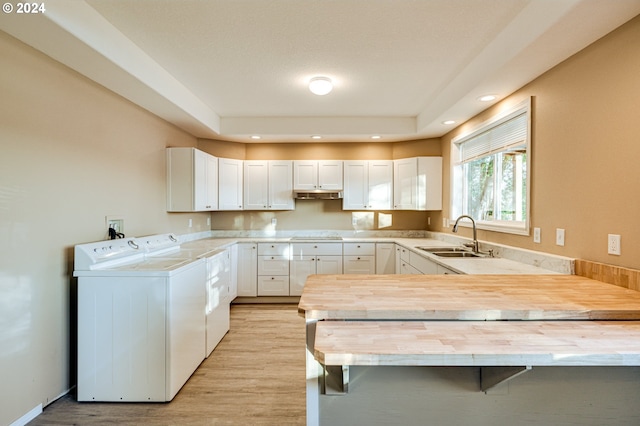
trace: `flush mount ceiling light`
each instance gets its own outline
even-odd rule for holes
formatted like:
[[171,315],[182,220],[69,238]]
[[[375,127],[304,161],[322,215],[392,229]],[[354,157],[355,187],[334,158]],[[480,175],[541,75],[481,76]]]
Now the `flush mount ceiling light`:
[[373,135],[372,137],[371,135],[371,139],[376,140],[381,139],[381,136],[377,135]]
[[318,135],[314,135],[310,137],[313,139],[322,139],[322,136]]
[[257,140],[261,139],[261,136],[256,135],[252,135],[254,136],[251,136],[251,139]]
[[445,120],[447,121],[443,121],[442,124],[447,125],[455,124],[456,122],[453,120]]
[[484,95],[478,98],[478,100],[482,102],[487,102],[495,100],[498,97],[495,95]]
[[327,77],[315,77],[310,80],[309,85],[309,90],[313,93],[320,96],[328,94],[333,89],[332,81]]

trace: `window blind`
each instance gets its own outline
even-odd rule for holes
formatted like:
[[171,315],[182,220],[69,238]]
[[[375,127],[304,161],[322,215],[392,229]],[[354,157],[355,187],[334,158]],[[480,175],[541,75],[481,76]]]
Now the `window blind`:
[[503,121],[496,124],[490,128],[482,130],[458,142],[460,156],[459,163],[465,163],[477,158],[501,151],[505,150],[510,147],[520,145],[526,143],[528,122],[527,124],[527,111],[519,111],[519,113]]

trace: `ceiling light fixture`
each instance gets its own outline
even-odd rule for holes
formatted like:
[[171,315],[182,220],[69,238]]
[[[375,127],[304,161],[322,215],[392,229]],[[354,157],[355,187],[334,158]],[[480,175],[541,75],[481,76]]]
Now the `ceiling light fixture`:
[[447,125],[455,124],[456,122],[453,120],[445,120],[447,121],[443,121],[442,124]]
[[256,135],[252,135],[254,136],[251,136],[251,139],[257,140],[261,139],[261,136]]
[[332,82],[328,77],[315,77],[310,80],[309,85],[309,90],[313,93],[320,96],[325,95],[331,92],[333,87]]
[[382,138],[380,137],[382,136],[377,135],[373,135],[372,137],[371,135],[371,139],[377,140]]
[[310,137],[313,139],[319,139],[323,138],[319,135],[314,135]]
[[482,102],[487,102],[495,100],[498,97],[495,95],[484,95],[478,98],[478,100]]

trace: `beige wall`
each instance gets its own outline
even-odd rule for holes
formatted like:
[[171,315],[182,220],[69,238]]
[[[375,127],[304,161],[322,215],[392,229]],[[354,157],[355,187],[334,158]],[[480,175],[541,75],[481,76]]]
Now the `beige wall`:
[[[255,212],[212,212],[212,230],[274,230],[270,219],[277,218],[276,230],[405,230],[428,229],[427,222],[431,216],[431,224],[441,220],[441,212],[390,211],[382,212],[358,212],[342,211],[340,200],[296,200],[295,211]],[[301,160],[310,159],[371,160],[404,158],[416,156],[441,156],[441,144],[439,138],[413,141],[394,143],[377,142],[373,143],[292,143],[281,144],[265,143],[243,144],[237,143],[234,150],[233,143],[209,140],[199,140],[197,147],[216,156],[252,160]],[[354,216],[358,224],[353,225]],[[380,221],[381,214],[386,216]]]
[[[106,238],[105,215],[123,215],[126,235],[141,235],[163,232],[188,233],[186,215],[170,215],[165,212],[165,145],[196,146],[196,139],[17,41],[4,33],[0,32],[0,222],[0,418],[1,425],[9,424],[41,403],[47,403],[75,385],[75,345],[70,333],[74,319],[73,245]],[[193,214],[194,230],[206,230],[207,213]]]
[[[533,96],[532,157],[532,194],[531,227],[541,227],[542,244],[534,244],[532,238],[484,231],[478,233],[481,239],[578,258],[640,269],[640,75],[640,16],[628,23],[551,70],[509,97],[504,101],[442,138],[444,159],[444,215],[449,216],[450,184],[449,180],[450,142],[452,138],[511,104],[529,96]],[[611,234],[621,234],[622,256],[607,255],[607,235]],[[565,247],[555,245],[555,228],[565,229]]]

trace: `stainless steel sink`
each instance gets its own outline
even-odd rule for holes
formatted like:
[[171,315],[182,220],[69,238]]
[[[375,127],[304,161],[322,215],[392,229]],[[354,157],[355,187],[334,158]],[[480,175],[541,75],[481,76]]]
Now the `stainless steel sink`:
[[418,249],[431,253],[453,252],[469,252],[469,249],[462,247],[417,247]]
[[434,252],[433,254],[440,257],[457,258],[465,258],[469,257],[472,258],[485,257],[484,255],[475,253],[468,251],[466,252],[462,251],[450,252],[452,251],[448,252]]

